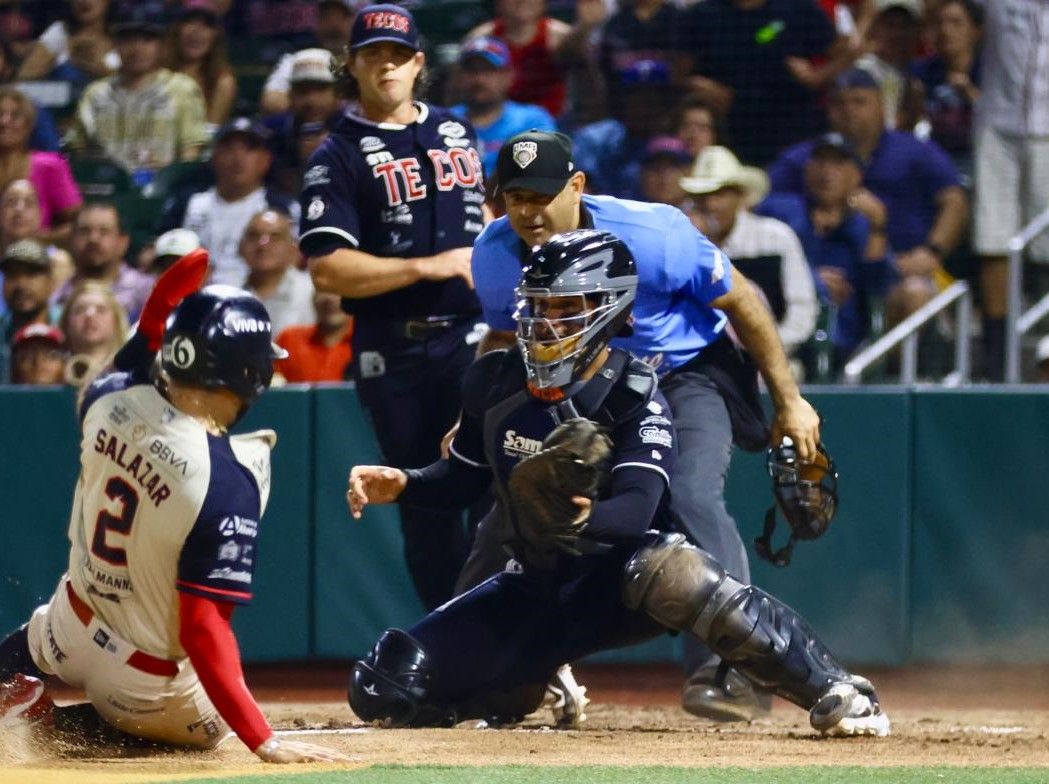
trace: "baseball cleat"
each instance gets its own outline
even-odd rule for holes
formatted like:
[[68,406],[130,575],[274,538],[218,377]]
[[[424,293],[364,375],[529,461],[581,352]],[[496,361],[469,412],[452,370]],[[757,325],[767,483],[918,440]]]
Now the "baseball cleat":
[[825,736],[870,736],[883,737],[889,735],[891,726],[889,719],[881,709],[872,685],[865,678],[853,677],[850,681],[834,684],[820,699],[810,711],[810,724]]
[[749,722],[770,711],[771,705],[771,696],[757,693],[751,681],[734,669],[726,666],[714,668],[703,668],[695,672],[686,683],[682,695],[682,708],[690,714],[716,722]]
[[0,726],[11,723],[21,717],[32,718],[31,711],[44,697],[45,685],[40,679],[16,673],[11,679],[0,684]]
[[575,679],[570,666],[566,664],[560,667],[547,685],[543,703],[550,706],[557,727],[565,729],[576,728],[586,720],[585,709],[590,701],[586,696],[587,687],[578,685]]

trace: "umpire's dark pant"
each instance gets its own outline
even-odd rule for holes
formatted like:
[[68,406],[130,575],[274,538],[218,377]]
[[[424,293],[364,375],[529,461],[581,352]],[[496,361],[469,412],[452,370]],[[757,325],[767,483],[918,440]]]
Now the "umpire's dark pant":
[[[472,320],[432,334],[426,339],[411,339],[398,334],[390,324],[358,321],[354,336],[355,377],[360,401],[369,415],[386,464],[404,468],[424,467],[438,459],[441,439],[457,419],[461,406],[461,387],[463,375],[475,357],[475,347],[464,340],[476,322]],[[399,504],[406,560],[417,594],[428,611],[452,598],[454,582],[465,560],[469,547],[462,509],[436,509]]]
[[[671,481],[671,514],[675,523],[693,542],[716,558],[729,574],[744,584],[750,584],[750,569],[746,550],[735,522],[726,508],[724,490],[733,447],[731,422],[725,402],[713,381],[701,371],[678,371],[660,379],[660,387],[671,407],[678,445],[677,467]],[[689,674],[701,667],[714,667],[720,659],[703,644],[690,635],[685,641],[685,669]]]

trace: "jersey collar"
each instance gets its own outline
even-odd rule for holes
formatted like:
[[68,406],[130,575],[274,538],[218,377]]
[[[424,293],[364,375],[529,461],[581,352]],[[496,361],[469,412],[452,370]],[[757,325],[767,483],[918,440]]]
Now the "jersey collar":
[[[364,125],[385,130],[403,130],[407,128],[409,124],[387,123],[377,123],[366,118],[347,109],[346,113],[346,117],[354,122]],[[413,124],[422,124],[427,120],[429,112],[429,106],[425,103],[416,101],[412,103],[417,109],[419,114]]]

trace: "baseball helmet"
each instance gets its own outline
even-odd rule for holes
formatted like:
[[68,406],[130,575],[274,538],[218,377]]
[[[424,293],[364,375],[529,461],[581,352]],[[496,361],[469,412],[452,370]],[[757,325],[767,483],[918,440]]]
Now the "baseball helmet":
[[638,277],[633,255],[622,240],[605,231],[585,229],[558,234],[531,252],[526,262],[521,283],[517,290],[517,341],[525,361],[530,391],[560,389],[570,394],[567,388],[579,381],[582,374],[614,336],[632,334],[628,321],[636,294]]
[[241,289],[223,285],[211,285],[187,296],[170,315],[166,324],[161,353],[161,368],[171,379],[206,388],[225,388],[235,393],[248,406],[268,388],[273,375],[273,360],[287,357],[287,352],[272,342],[272,324],[266,308],[257,297]]
[[[779,566],[788,565],[797,539],[812,540],[824,535],[836,513],[838,505],[837,485],[838,475],[834,462],[822,444],[818,444],[816,458],[809,462],[801,461],[791,437],[784,437],[779,445],[767,451],[766,466],[773,483],[773,493],[776,504],[767,511],[762,536],[755,540],[756,550],[760,556]],[[771,549],[771,539],[775,526],[775,516],[777,505],[792,529],[788,544],[776,552]]]

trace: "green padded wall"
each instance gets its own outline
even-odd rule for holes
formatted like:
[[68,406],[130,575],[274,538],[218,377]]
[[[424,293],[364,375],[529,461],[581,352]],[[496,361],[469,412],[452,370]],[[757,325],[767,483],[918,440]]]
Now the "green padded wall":
[[[780,569],[757,558],[752,540],[761,533],[765,511],[772,503],[771,485],[765,467],[764,455],[738,452],[734,455],[727,490],[728,507],[737,520],[750,556],[753,582],[787,602],[804,615],[837,654],[850,662],[893,664],[901,662],[907,653],[907,620],[909,537],[908,530],[910,455],[911,394],[898,390],[835,393],[812,389],[805,393],[823,417],[823,438],[839,470],[839,513],[822,539],[797,543],[791,565]],[[776,548],[785,544],[788,527],[780,516],[773,543]]]
[[67,532],[72,496],[78,469],[78,430],[74,409],[74,396],[71,390],[56,388],[38,391],[0,386],[0,519],[6,545],[0,549],[0,634],[4,634],[25,622],[34,608],[49,598],[68,562]]
[[[846,661],[892,665],[911,660],[982,662],[1049,662],[1049,482],[1049,395],[1042,389],[944,391],[865,388],[861,390],[819,389],[810,396],[825,418],[824,436],[840,470],[840,514],[823,540],[799,543],[791,567],[781,570],[752,558],[754,581],[797,607]],[[395,508],[371,508],[361,522],[350,520],[345,504],[346,474],[353,463],[378,461],[378,450],[351,388],[333,385],[316,388],[290,387],[266,393],[239,428],[274,427],[280,434],[274,457],[274,487],[262,530],[254,606],[237,611],[236,626],[246,660],[344,658],[363,654],[385,627],[409,625],[422,615],[404,565]],[[77,469],[77,430],[70,390],[0,388],[0,501],[6,546],[0,554],[0,631],[16,627],[50,594],[67,559],[66,526]],[[761,456],[736,453],[728,482],[727,497],[748,545],[759,532],[771,495]],[[603,655],[603,661],[638,661],[677,658],[681,640],[664,637],[645,646]]]
[[1044,391],[1005,391],[989,394],[984,391],[926,392],[915,397],[913,548],[913,589],[911,598],[914,659],[955,662],[1046,662],[1049,658],[1049,395]]
[[272,487],[260,530],[258,558],[253,586],[254,599],[250,606],[238,609],[234,616],[234,625],[239,642],[246,657],[254,661],[269,661],[306,658],[311,652],[313,509],[312,467],[313,455],[313,395],[308,387],[295,385],[267,392],[259,399],[236,429],[239,433],[266,427],[278,432],[278,442],[272,454]]
[[323,658],[342,658],[365,655],[383,630],[391,626],[406,628],[422,616],[422,608],[415,596],[404,561],[396,506],[369,507],[359,522],[350,517],[345,499],[349,469],[355,464],[381,464],[378,448],[353,389],[334,385],[315,388],[315,448],[313,485],[316,533],[314,556],[315,624],[313,652]]

